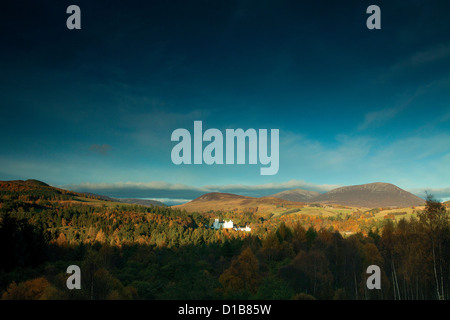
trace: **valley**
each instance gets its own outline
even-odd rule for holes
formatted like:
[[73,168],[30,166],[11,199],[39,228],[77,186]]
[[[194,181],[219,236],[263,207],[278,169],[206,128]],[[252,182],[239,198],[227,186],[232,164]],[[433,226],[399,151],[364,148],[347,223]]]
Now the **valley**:
[[[5,258],[0,261],[0,295],[2,299],[65,299],[133,299],[322,299],[433,299],[449,292],[446,251],[448,247],[448,204],[428,199],[421,205],[382,207],[369,207],[332,204],[321,194],[301,202],[279,198],[280,194],[258,198],[226,193],[207,193],[185,204],[171,207],[163,205],[144,205],[120,202],[113,198],[61,189],[36,180],[0,181],[0,250]],[[382,291],[367,292],[365,285],[365,269],[372,264],[379,265],[383,271]],[[376,201],[380,193],[392,191],[404,202],[405,194],[394,186],[364,185],[356,188],[366,190],[366,200]],[[68,290],[65,285],[66,269],[70,265],[79,265],[83,273],[81,290]],[[210,228],[216,221],[232,221],[234,226],[249,226],[246,230],[238,228]],[[335,193],[347,202],[348,194],[345,189]],[[438,272],[438,290],[433,283],[434,272]],[[355,195],[355,188],[350,188],[350,194]],[[304,195],[304,190],[292,192]]]

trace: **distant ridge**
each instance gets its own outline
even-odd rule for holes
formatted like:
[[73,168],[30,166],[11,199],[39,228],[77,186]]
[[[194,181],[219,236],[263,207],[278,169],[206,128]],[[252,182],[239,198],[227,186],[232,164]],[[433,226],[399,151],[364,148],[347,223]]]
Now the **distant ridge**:
[[187,211],[207,212],[212,210],[240,212],[250,211],[255,212],[262,212],[275,209],[279,206],[287,206],[297,204],[297,203],[282,199],[269,196],[270,197],[264,197],[258,198],[227,193],[214,192],[203,195],[187,203],[179,205],[173,206],[173,208],[185,209]]
[[[245,211],[271,210],[281,207],[292,207],[297,206],[301,203],[318,203],[370,208],[397,207],[407,207],[424,205],[426,201],[390,183],[376,182],[373,183],[340,187],[323,194],[317,192],[299,189],[294,189],[281,192],[268,196],[258,198],[228,193],[213,192],[205,194],[185,204],[172,206],[191,211],[195,210],[202,211],[220,210]],[[23,180],[0,181],[0,190],[11,190],[17,192],[29,192],[33,190],[39,190],[60,195],[96,198],[101,200],[148,206],[166,206],[162,202],[155,200],[113,198],[89,193],[75,192],[54,187],[35,179]]]
[[3,181],[1,182],[6,182],[18,184],[21,184],[29,186],[42,186],[49,187],[51,186],[41,181],[34,179],[29,179],[27,180],[19,180]]
[[[34,179],[29,179],[23,182],[28,185],[41,186],[45,186],[49,187],[51,186],[41,181]],[[20,179],[19,181],[21,181]]]
[[226,210],[239,211],[243,211],[251,209],[264,210],[270,210],[279,206],[294,207],[300,203],[318,203],[334,205],[342,205],[352,207],[379,208],[395,208],[417,206],[423,205],[426,201],[394,185],[389,183],[376,182],[367,184],[340,187],[323,194],[317,192],[299,189],[294,189],[281,192],[268,196],[257,198],[233,194],[214,192],[203,195],[187,203],[175,207],[192,211]]
[[26,180],[18,180],[0,181],[0,190],[7,190],[21,192],[28,192],[33,191],[46,192],[47,195],[51,194],[60,195],[64,195],[74,197],[79,197],[94,198],[99,200],[117,202],[128,204],[133,204],[147,206],[165,206],[165,204],[159,201],[154,200],[138,199],[125,199],[111,198],[111,197],[84,192],[76,192],[55,187],[41,181],[33,179]]
[[76,195],[82,195],[76,192],[75,192],[54,187],[47,184],[41,181],[33,179],[26,180],[18,180],[0,181],[0,190],[8,190],[12,191],[13,190],[19,192],[25,192],[33,190],[39,190],[57,194],[62,194],[75,196]]
[[133,204],[147,206],[166,206],[165,204],[159,201],[155,200],[142,199],[126,198],[115,198],[103,195],[94,194],[94,193],[83,192],[82,194],[87,196],[90,197],[95,197],[101,200],[108,201],[124,203],[129,204]]
[[130,204],[133,204],[145,206],[165,206],[165,204],[159,201],[155,200],[140,199],[128,198],[124,199],[118,198],[112,198],[114,199],[113,201]]
[[212,192],[203,195],[193,200],[194,201],[198,202],[207,201],[230,200],[241,199],[254,199],[251,197],[234,194],[228,193]]
[[418,206],[424,204],[424,200],[392,184],[388,183],[377,182],[367,184],[347,186],[334,189],[324,194],[322,194],[310,200],[314,202],[332,204],[337,204],[349,206],[368,207],[372,208],[377,207],[403,207]]
[[284,191],[271,195],[271,197],[273,197],[291,201],[300,202],[307,202],[316,197],[320,195],[320,193],[319,192],[311,191],[300,189],[291,189],[293,190],[288,190]]

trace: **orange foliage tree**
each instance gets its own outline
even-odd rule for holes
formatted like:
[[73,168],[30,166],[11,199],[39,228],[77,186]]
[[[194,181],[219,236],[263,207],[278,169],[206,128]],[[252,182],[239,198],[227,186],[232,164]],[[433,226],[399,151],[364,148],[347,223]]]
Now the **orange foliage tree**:
[[226,292],[233,292],[246,291],[253,294],[256,293],[260,280],[259,271],[259,264],[257,259],[250,248],[248,246],[236,259],[232,261],[231,266],[223,272],[219,279],[219,280]]

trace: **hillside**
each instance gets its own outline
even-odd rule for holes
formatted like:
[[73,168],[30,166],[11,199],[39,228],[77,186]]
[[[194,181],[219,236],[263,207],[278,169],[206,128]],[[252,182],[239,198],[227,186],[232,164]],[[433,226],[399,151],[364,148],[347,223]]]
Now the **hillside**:
[[155,200],[131,199],[119,199],[106,196],[89,193],[83,193],[57,188],[49,185],[41,181],[31,179],[27,180],[22,180],[0,181],[0,194],[7,197],[12,200],[19,199],[30,201],[41,199],[46,200],[77,202],[94,205],[102,205],[111,206],[119,204],[141,205],[144,206],[165,206],[163,203]]
[[37,198],[42,197],[47,198],[52,196],[59,199],[69,199],[75,196],[83,196],[83,194],[54,187],[47,184],[37,180],[32,179],[28,180],[22,180],[0,181],[0,192],[3,194],[8,194],[13,197],[17,196]]
[[41,181],[34,179],[29,179],[25,181],[21,180],[15,180],[10,182],[12,182],[18,184],[22,184],[33,187],[49,187],[51,186]]
[[316,197],[320,195],[320,193],[319,192],[311,191],[300,189],[291,189],[293,190],[288,190],[284,191],[271,195],[271,197],[273,197],[291,201],[300,202],[307,202]]
[[85,195],[88,197],[93,197],[97,198],[101,200],[108,201],[124,203],[129,204],[133,204],[147,206],[165,206],[165,204],[159,201],[155,200],[138,199],[130,198],[115,198],[103,195],[93,194],[94,193],[83,192],[83,195]]
[[273,197],[267,197],[257,198],[233,194],[213,192],[214,193],[208,193],[197,198],[187,203],[175,206],[172,207],[182,209],[189,211],[207,212],[212,210],[223,211],[243,212],[247,211],[252,212],[259,212],[261,213],[273,211],[280,206],[297,206],[302,204]]
[[425,201],[418,197],[392,184],[379,182],[367,184],[341,187],[320,195],[310,200],[314,202],[329,204],[336,204],[348,206],[352,206],[372,208],[381,207],[406,207],[423,205]]
[[112,198],[113,200],[114,201],[129,204],[133,204],[145,206],[165,206],[165,204],[159,201],[155,200],[138,199],[130,198],[122,199],[116,198]]

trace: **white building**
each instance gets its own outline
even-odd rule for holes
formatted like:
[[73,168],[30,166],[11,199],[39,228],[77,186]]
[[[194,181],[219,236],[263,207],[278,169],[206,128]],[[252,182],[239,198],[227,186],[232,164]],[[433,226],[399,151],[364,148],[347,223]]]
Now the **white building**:
[[223,224],[223,228],[228,229],[232,229],[233,227],[233,221],[231,220],[227,222],[226,220]]
[[219,219],[215,219],[215,220],[213,224],[213,228],[216,229],[220,229],[221,226],[221,222],[220,224]]
[[214,221],[214,222],[211,227],[212,228],[217,230],[221,228],[228,229],[232,229],[238,231],[243,231],[250,232],[251,230],[251,228],[247,226],[245,228],[237,226],[235,226],[232,220],[221,222],[216,218]]

